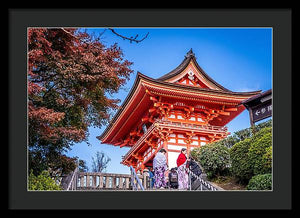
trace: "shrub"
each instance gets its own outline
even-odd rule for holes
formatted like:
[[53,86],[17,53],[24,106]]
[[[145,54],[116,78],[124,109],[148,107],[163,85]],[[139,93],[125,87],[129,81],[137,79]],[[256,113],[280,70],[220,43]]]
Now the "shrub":
[[196,161],[200,162],[201,165],[204,169],[205,173],[206,173],[208,178],[212,178],[216,176],[222,175],[230,164],[230,156],[228,148],[226,146],[216,143],[211,143],[213,144],[208,144],[199,148],[195,148],[192,152],[192,156],[195,157]]
[[194,149],[191,153],[194,158],[202,165],[209,179],[221,175],[228,175],[230,174],[244,184],[248,184],[249,180],[255,175],[262,174],[271,173],[272,169],[272,120],[256,125],[256,131],[252,132],[250,128],[237,132],[231,137]]
[[269,133],[270,134],[272,135],[272,127],[267,127],[269,126],[262,128],[253,135],[252,138],[253,140],[261,138],[265,135]]
[[272,174],[263,174],[261,175],[257,175],[252,177],[247,186],[247,190],[271,190],[272,188]]
[[[260,130],[252,139],[251,145],[248,152],[249,162],[250,163],[253,170],[254,175],[262,174],[271,173],[271,163],[269,166],[268,163],[273,160],[272,159],[272,154],[270,154],[270,148],[272,145],[272,134],[270,130],[270,128],[265,128],[261,130]],[[265,153],[269,152],[269,154]]]
[[250,180],[252,176],[260,174],[271,173],[272,161],[272,148],[270,148],[272,144],[272,128],[267,126],[267,127],[262,128],[251,137],[237,143],[230,149],[231,165],[231,170],[232,174],[242,182],[246,183]]
[[[266,121],[252,127],[243,129],[235,132],[232,135],[220,140],[217,142],[215,142],[223,145],[229,148],[230,148],[235,144],[246,139],[246,138],[250,138],[258,132],[263,129],[267,127],[272,127],[272,119],[271,119],[267,121]],[[267,130],[268,131],[272,130],[271,129],[271,128]]]
[[246,183],[250,180],[253,175],[253,170],[249,161],[248,154],[249,149],[251,145],[251,139],[248,138],[244,140],[237,143],[230,149],[231,167],[231,171],[233,175],[241,181],[241,182]]
[[40,175],[36,176],[33,173],[33,171],[31,171],[28,180],[28,189],[31,190],[62,190],[59,185],[57,185],[53,179],[50,176],[48,172],[49,171],[43,171]]
[[218,144],[226,146],[227,148],[231,148],[235,143],[239,142],[239,139],[235,136],[237,135],[232,135],[234,136],[229,136],[226,138],[220,140],[216,142],[213,143]]
[[265,172],[271,172],[272,170],[272,146],[271,146],[267,148],[266,147],[266,152],[263,156],[262,158],[263,170]]

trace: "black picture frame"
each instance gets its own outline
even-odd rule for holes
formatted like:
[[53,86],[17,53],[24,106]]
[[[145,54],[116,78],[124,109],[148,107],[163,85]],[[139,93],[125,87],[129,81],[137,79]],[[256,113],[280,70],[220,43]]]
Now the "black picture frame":
[[[290,210],[292,206],[292,129],[291,102],[292,92],[291,88],[292,76],[292,9],[10,9],[8,13],[9,39],[9,116],[8,174],[8,203],[9,209],[104,209],[118,210],[125,209],[165,209],[180,210],[184,209],[227,210],[235,209],[240,210],[248,209],[269,210]],[[54,192],[27,192],[27,108],[27,76],[26,72],[27,66],[27,40],[26,35],[28,27],[45,27],[56,27],[60,26],[69,27],[273,27],[273,33],[273,152],[273,191],[227,192],[122,192],[115,191],[95,192],[68,192],[64,191]]]

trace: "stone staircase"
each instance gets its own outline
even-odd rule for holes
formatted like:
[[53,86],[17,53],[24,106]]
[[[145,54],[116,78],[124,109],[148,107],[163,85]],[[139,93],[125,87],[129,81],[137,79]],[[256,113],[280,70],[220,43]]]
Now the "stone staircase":
[[[64,190],[121,190],[133,190],[133,186],[137,183],[132,183],[133,179],[132,178],[133,176],[129,174],[117,174],[109,173],[87,172],[80,172],[76,169],[74,172],[63,178],[61,183]],[[146,189],[150,187],[150,183],[148,181],[146,174],[142,175],[137,175],[142,184]],[[137,188],[140,189],[142,188]]]
[[[70,174],[62,178],[61,186],[62,186],[64,190],[71,191],[69,190],[76,191],[76,190],[83,191],[91,191],[114,190],[150,190],[150,181],[148,174],[146,172],[142,175],[137,175],[131,166],[131,174],[116,174],[110,173],[88,172],[79,172],[77,168]],[[221,188],[214,185],[207,181],[204,173],[199,176],[195,175],[191,172],[189,172],[191,178],[192,174],[196,179],[192,182],[190,182],[190,190],[213,191],[222,190]],[[160,190],[160,189],[154,191],[178,191],[175,189],[167,189],[169,188]]]

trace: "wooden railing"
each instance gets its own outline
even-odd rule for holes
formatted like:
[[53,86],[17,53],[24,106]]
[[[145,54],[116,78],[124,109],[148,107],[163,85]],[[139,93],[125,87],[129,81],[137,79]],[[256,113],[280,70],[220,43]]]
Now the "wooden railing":
[[222,126],[204,125],[194,124],[182,122],[176,121],[160,121],[159,123],[163,125],[166,125],[176,127],[180,127],[193,128],[203,130],[207,130],[215,132],[215,131],[218,132],[226,133],[228,129],[226,126]]
[[144,141],[150,134],[155,127],[155,124],[159,121],[155,121],[147,130],[147,132],[142,135],[144,136],[141,136],[128,152],[122,157],[122,161],[126,159],[140,144],[144,142]]

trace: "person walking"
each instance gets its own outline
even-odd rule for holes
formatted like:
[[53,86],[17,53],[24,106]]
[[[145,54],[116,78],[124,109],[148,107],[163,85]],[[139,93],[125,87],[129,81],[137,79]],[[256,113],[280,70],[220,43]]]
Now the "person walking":
[[199,178],[202,173],[202,169],[201,168],[195,160],[193,156],[190,154],[189,158],[187,162],[187,166],[191,172],[194,174],[194,175],[192,175],[191,178],[191,183],[193,183],[196,179],[196,177],[194,176],[195,175],[198,176]]
[[150,189],[153,189],[154,185],[154,181],[155,181],[154,177],[153,168],[151,167],[148,168],[149,172],[150,185]]
[[178,175],[178,189],[185,190],[189,189],[188,188],[188,176],[186,164],[187,164],[187,158],[186,156],[187,152],[186,148],[182,148],[182,149],[177,159],[177,163],[178,171],[177,169]]
[[166,186],[165,174],[168,167],[167,165],[166,154],[167,153],[165,149],[163,149],[163,148],[159,150],[153,160],[154,178],[154,187],[157,189],[162,188],[160,189],[164,189]]

